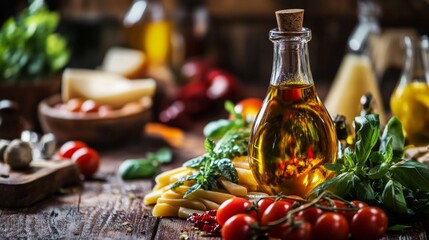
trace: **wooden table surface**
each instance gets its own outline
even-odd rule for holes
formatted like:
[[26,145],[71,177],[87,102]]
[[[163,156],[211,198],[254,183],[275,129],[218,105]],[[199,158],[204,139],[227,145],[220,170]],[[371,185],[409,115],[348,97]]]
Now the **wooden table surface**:
[[[125,143],[123,145],[99,150],[101,158],[101,165],[95,180],[85,181],[82,188],[71,188],[63,189],[58,193],[30,207],[19,209],[0,209],[0,239],[135,239],[178,239],[186,236],[190,239],[203,239],[197,233],[190,231],[186,234],[181,233],[185,229],[191,229],[191,225],[184,220],[176,218],[156,218],[151,215],[152,207],[143,205],[143,196],[150,191],[154,183],[153,178],[141,180],[123,181],[117,174],[117,170],[121,162],[126,159],[144,157],[146,152],[153,151],[162,146],[168,146],[166,142],[159,138],[152,136],[146,136],[135,142]],[[201,154],[204,148],[202,135],[187,134],[182,147],[173,149],[174,162],[161,168],[165,170],[179,166],[184,161]],[[417,224],[413,228],[399,234],[390,234],[383,239],[428,239],[422,224]],[[203,238],[207,239],[218,239],[216,238]]]

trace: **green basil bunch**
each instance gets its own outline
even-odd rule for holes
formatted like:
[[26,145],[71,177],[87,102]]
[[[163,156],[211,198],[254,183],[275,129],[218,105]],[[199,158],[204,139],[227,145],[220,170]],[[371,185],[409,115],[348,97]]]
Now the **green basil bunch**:
[[0,31],[0,77],[1,81],[14,82],[18,79],[34,79],[41,76],[51,75],[56,73],[66,65],[70,58],[70,54],[65,39],[55,32],[59,22],[59,15],[54,12],[50,12],[45,6],[42,0],[34,0],[28,8],[24,9],[17,17],[8,19],[3,25]]
[[429,216],[429,166],[414,160],[407,160],[403,159],[405,146],[404,145],[405,141],[402,129],[402,124],[396,117],[392,117],[382,132],[381,138],[380,135],[380,125],[378,115],[368,115],[355,118],[356,137],[354,149],[350,148],[346,148],[343,156],[337,160],[336,164],[325,164],[326,168],[334,171],[338,174],[333,178],[318,186],[313,191],[312,196],[316,196],[326,190],[328,190],[347,199],[356,199],[364,201],[372,205],[378,205],[384,209],[393,216],[410,216],[408,217],[419,216],[425,217]]

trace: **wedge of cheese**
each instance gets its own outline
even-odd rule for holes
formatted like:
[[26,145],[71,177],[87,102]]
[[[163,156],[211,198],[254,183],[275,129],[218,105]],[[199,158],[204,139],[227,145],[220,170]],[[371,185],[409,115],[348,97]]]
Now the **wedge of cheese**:
[[114,73],[119,74],[127,78],[132,79],[139,78],[143,76],[146,70],[147,64],[147,60],[146,56],[142,51],[133,49],[118,47],[111,47],[106,53],[102,64],[101,69],[105,71]]
[[129,80],[117,74],[94,70],[78,69],[66,69],[63,74],[62,79],[62,91],[61,91],[63,103],[73,98],[91,99],[101,105],[106,104],[111,106],[114,108],[120,108],[128,103],[138,101],[144,97],[152,97],[155,92],[156,84],[155,80],[151,79]]

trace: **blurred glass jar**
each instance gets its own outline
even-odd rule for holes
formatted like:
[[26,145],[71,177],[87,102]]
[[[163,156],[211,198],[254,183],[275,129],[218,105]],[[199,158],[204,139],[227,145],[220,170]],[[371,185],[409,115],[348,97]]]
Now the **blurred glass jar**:
[[427,36],[423,36],[419,42],[415,41],[409,37],[404,37],[405,54],[406,58],[405,59],[403,71],[400,80],[393,93],[390,102],[392,113],[400,119],[403,125],[405,136],[409,144],[412,144],[418,146],[429,144],[429,57],[429,41]]
[[163,65],[169,63],[171,56],[171,44],[172,24],[166,10],[162,0],[135,0],[133,4],[124,17],[123,24],[127,41],[130,47],[144,51],[148,58],[149,65]]

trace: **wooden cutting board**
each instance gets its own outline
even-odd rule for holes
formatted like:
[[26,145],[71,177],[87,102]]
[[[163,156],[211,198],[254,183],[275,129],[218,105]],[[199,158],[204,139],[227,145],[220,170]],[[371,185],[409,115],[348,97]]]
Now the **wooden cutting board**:
[[80,174],[78,168],[72,161],[58,160],[41,160],[32,162],[30,168],[20,171],[10,171],[8,165],[0,163],[0,207],[12,208],[27,207],[43,199],[59,190],[60,188],[71,185],[81,184]]

